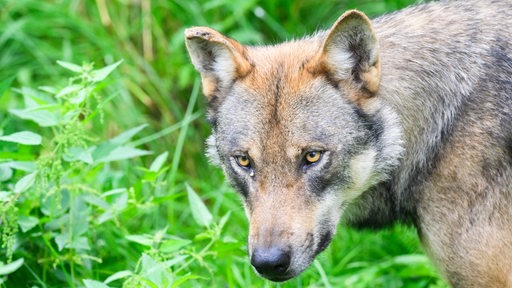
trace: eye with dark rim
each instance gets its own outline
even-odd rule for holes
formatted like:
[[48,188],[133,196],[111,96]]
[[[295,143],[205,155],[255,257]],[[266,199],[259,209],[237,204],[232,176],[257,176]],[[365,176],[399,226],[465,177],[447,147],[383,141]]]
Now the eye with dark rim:
[[310,151],[306,153],[304,157],[304,167],[308,167],[317,163],[320,161],[324,153],[323,151]]
[[245,155],[235,155],[234,158],[237,164],[241,167],[245,169],[251,169],[251,161],[249,157]]

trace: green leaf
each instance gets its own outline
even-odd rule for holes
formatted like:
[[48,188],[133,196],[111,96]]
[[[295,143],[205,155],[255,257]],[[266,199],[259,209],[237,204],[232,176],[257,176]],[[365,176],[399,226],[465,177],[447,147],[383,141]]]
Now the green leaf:
[[131,147],[121,146],[114,149],[107,155],[95,160],[94,162],[99,163],[116,161],[133,158],[150,154],[154,153],[151,151],[143,150]]
[[131,138],[143,129],[149,125],[147,124],[143,124],[136,127],[132,128],[128,130],[109,140],[110,143],[120,145],[127,143]]
[[144,235],[127,235],[124,237],[130,241],[135,242],[148,247],[152,247],[153,243],[153,241],[152,236],[151,236],[147,234],[142,234]]
[[88,243],[88,239],[85,237],[79,237],[75,239],[70,243],[70,248],[77,250],[90,250],[90,247]]
[[33,228],[39,223],[39,219],[35,217],[31,216],[27,216],[21,215],[18,218],[18,224],[23,232],[26,232],[32,229]]
[[0,202],[5,202],[10,201],[12,193],[13,192],[4,191],[0,191]]
[[14,191],[15,193],[19,193],[23,192],[27,190],[34,184],[36,176],[37,176],[37,171],[26,175],[19,180],[15,185],[14,187]]
[[165,162],[168,156],[168,152],[164,152],[157,157],[156,158],[152,163],[149,170],[153,172],[158,172],[161,168]]
[[79,196],[74,199],[73,204],[70,210],[71,212],[72,227],[68,227],[68,229],[71,229],[73,234],[73,241],[79,236],[85,233],[89,228],[89,216],[90,210],[88,206],[84,196]]
[[58,60],[57,59],[57,64],[69,70],[74,72],[81,73],[82,71],[82,67],[76,64],[64,61]]
[[105,283],[90,279],[84,279],[83,282],[86,288],[109,288],[111,287],[105,284]]
[[42,127],[47,127],[56,126],[58,123],[58,119],[57,115],[46,110],[21,109],[10,109],[9,112],[14,115],[22,119],[27,120],[31,120],[35,122]]
[[11,162],[7,162],[0,164],[0,166],[6,166],[13,169],[28,172],[33,172],[36,170],[37,166],[35,162],[33,161],[9,161]]
[[97,196],[93,194],[89,194],[84,197],[84,198],[86,202],[93,205],[101,208],[105,210],[109,209],[110,207],[109,203]]
[[189,274],[178,278],[173,282],[171,287],[173,288],[178,287],[184,283],[185,282],[189,280],[196,279],[206,279],[206,278],[198,276],[199,275]]
[[133,272],[128,270],[124,270],[115,273],[108,277],[108,278],[103,282],[107,284],[114,281],[134,275],[133,274]]
[[143,254],[140,261],[142,269],[141,270],[140,275],[150,282],[156,286],[154,287],[168,287],[163,283],[172,280],[172,274],[168,273],[164,263],[158,261],[146,254]]
[[182,262],[187,258],[190,256],[188,255],[179,255],[174,257],[170,260],[164,262],[165,267],[169,267],[173,266]]
[[63,157],[64,160],[69,162],[80,161],[85,162],[83,163],[91,164],[94,162],[92,154],[92,152],[94,148],[88,148],[87,150],[81,147],[70,147],[66,152],[66,153]]
[[55,97],[58,98],[60,98],[71,93],[73,93],[81,89],[82,89],[83,86],[81,85],[76,84],[68,86],[67,86],[62,89]]
[[90,90],[85,88],[80,90],[79,90],[74,97],[69,98],[69,102],[76,105],[81,103],[86,99],[90,92]]
[[426,255],[418,254],[411,254],[407,255],[403,255],[395,256],[392,261],[396,264],[405,265],[427,265],[431,263],[427,256]]
[[58,251],[62,251],[65,247],[69,247],[70,238],[69,233],[66,232],[66,233],[56,235],[54,238],[55,243],[56,242],[58,249]]
[[172,253],[179,250],[179,249],[192,243],[192,241],[187,239],[175,238],[177,239],[171,239],[163,241],[158,250],[162,253]]
[[91,73],[92,81],[95,82],[99,82],[103,80],[118,66],[124,61],[122,60],[121,60],[117,62],[100,69],[92,71]]
[[213,218],[211,214],[200,198],[196,193],[190,186],[187,182],[186,187],[189,203],[192,213],[192,215],[197,224],[207,227],[211,224]]
[[14,91],[23,95],[23,97],[26,110],[27,109],[37,108],[43,105],[51,105],[56,104],[54,97],[47,95],[47,94],[35,89],[27,87],[22,87],[21,89],[17,89],[13,88],[13,92]]
[[22,266],[24,262],[24,259],[22,258],[19,259],[14,261],[8,264],[0,266],[0,275],[6,275],[10,274],[14,272]]
[[12,83],[15,78],[16,77],[12,77],[0,82],[0,96],[2,96],[3,95],[5,91],[7,91],[9,87],[10,87]]
[[13,172],[11,168],[6,165],[0,165],[0,182],[3,182],[8,180],[12,178],[13,174]]
[[9,135],[1,136],[0,135],[0,140],[3,141],[12,142],[21,144],[26,145],[40,145],[42,141],[42,137],[40,135],[30,131],[20,131],[22,132],[17,132]]

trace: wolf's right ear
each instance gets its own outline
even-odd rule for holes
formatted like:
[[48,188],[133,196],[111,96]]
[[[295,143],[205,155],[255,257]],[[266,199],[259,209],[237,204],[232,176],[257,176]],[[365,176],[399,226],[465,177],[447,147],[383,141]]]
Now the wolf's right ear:
[[216,92],[223,87],[227,87],[231,82],[248,74],[251,70],[252,66],[246,55],[246,48],[237,42],[208,27],[194,27],[185,30],[186,44],[189,53],[193,64],[200,73],[202,78],[204,95],[210,100]]
[[352,87],[358,90],[359,97],[370,97],[377,92],[380,81],[380,72],[379,49],[378,41],[373,29],[370,21],[365,14],[356,10],[352,10],[344,13],[338,19],[329,30],[319,52],[310,64],[310,71],[318,73],[328,73],[330,78],[338,82],[348,83]]

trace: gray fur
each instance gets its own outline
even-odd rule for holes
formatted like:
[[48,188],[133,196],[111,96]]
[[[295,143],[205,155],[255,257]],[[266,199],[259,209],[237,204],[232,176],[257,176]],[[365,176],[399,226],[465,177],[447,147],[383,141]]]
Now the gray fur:
[[[192,28],[186,32],[187,42],[193,63],[202,74],[213,129],[208,151],[212,162],[222,167],[231,183],[243,196],[247,214],[250,219],[249,255],[256,249],[285,246],[291,257],[290,266],[282,276],[264,275],[275,281],[283,281],[300,273],[329,242],[339,220],[356,227],[381,227],[400,221],[414,224],[430,256],[454,287],[512,287],[512,1],[446,1],[414,6],[370,21],[360,12],[346,12],[329,30],[304,39],[272,46],[245,47],[209,28]],[[313,165],[303,165],[307,151],[323,151],[322,159]],[[239,153],[251,157],[251,166],[245,169],[235,162]]]

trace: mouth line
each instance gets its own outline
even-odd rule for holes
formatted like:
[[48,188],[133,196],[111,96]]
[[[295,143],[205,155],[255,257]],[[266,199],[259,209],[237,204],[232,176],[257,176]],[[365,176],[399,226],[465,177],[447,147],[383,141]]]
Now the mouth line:
[[268,277],[268,278],[264,276],[266,278],[271,281],[276,282],[284,282],[293,278],[295,276],[291,275],[287,275],[283,276],[284,275],[280,276]]

